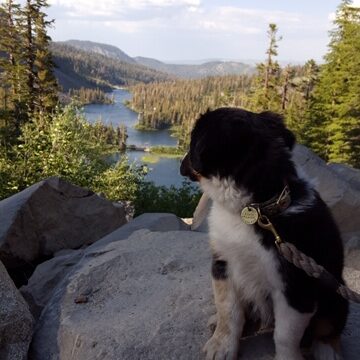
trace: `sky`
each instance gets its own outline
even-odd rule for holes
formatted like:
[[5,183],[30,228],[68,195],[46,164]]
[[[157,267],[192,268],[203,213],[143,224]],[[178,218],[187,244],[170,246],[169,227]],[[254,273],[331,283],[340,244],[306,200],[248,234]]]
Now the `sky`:
[[[278,59],[282,61],[303,62],[311,58],[320,61],[326,52],[329,39],[328,32],[332,27],[335,11],[341,0],[219,0],[48,0],[51,5],[47,12],[50,18],[56,21],[49,33],[54,41],[62,41],[70,39],[87,40],[115,45],[131,56],[144,56],[170,62],[178,61],[208,59],[263,60],[268,42],[267,35],[268,24],[272,22],[277,23],[282,40],[278,44]],[[360,5],[360,0],[354,0],[354,5]]]

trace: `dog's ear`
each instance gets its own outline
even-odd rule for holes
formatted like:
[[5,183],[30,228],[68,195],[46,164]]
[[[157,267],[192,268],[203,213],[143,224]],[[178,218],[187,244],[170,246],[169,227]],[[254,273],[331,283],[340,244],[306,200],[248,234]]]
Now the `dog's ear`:
[[285,145],[291,150],[292,150],[294,146],[296,141],[296,137],[295,136],[290,130],[286,128],[283,117],[281,115],[268,111],[259,114],[260,116],[263,120],[271,129],[276,131],[281,137],[284,141]]

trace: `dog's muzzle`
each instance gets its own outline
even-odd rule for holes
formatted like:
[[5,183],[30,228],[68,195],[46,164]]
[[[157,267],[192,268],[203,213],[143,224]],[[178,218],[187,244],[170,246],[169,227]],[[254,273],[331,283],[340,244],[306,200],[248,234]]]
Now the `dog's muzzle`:
[[195,181],[199,181],[201,175],[192,168],[190,158],[188,152],[184,157],[181,163],[180,170],[180,174],[183,176],[190,178],[190,180]]

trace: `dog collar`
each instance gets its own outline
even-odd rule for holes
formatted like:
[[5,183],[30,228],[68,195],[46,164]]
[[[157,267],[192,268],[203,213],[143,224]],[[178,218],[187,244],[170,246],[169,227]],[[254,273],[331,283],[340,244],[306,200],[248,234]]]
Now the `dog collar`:
[[286,185],[280,195],[275,196],[269,200],[265,202],[261,203],[252,203],[247,205],[241,212],[241,217],[243,221],[247,224],[251,225],[256,223],[261,215],[264,215],[268,217],[272,217],[278,215],[282,212],[288,208],[291,202],[290,191],[287,185]]

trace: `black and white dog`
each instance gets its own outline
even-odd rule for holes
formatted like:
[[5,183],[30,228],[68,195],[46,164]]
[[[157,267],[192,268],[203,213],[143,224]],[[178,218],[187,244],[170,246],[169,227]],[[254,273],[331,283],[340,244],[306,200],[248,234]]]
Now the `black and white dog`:
[[292,160],[292,151],[296,138],[284,125],[282,118],[274,113],[266,112],[258,114],[235,108],[221,108],[204,114],[197,120],[192,132],[189,152],[181,164],[181,173],[200,183],[203,190],[214,202],[209,216],[210,240],[213,257],[212,273],[215,302],[217,309],[217,325],[213,335],[204,347],[207,359],[237,359],[240,340],[249,309],[265,323],[275,321],[274,337],[276,349],[276,360],[299,360],[303,358],[300,348],[301,340],[312,339],[314,358],[324,360],[341,359],[339,340],[347,318],[348,302],[317,280],[309,277],[279,255],[272,233],[255,224],[251,225],[244,223],[240,213],[252,203],[268,217],[283,240],[292,243],[300,250],[322,265],[342,284],[343,252],[341,237],[329,210],[315,189],[306,181],[299,176]]

